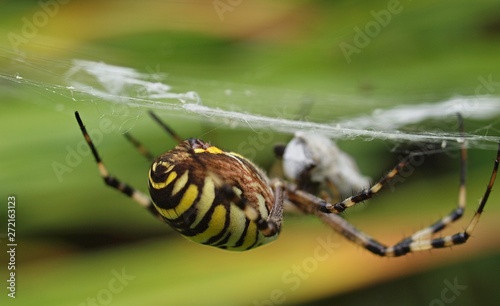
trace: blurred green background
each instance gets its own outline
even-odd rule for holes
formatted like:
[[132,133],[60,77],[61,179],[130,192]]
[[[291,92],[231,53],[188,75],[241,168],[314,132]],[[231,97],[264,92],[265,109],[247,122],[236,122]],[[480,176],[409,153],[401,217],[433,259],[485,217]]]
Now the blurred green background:
[[[98,128],[103,119],[110,119],[118,128],[104,135],[97,146],[110,171],[144,192],[148,164],[121,135],[128,128],[152,151],[160,153],[175,145],[145,114],[148,108],[131,108],[125,115],[117,104],[94,97],[72,96],[64,77],[73,59],[84,59],[137,69],[144,73],[163,73],[175,92],[196,90],[207,106],[271,116],[284,115],[293,120],[306,106],[307,121],[332,122],[401,104],[437,102],[458,95],[474,97],[482,79],[500,80],[500,3],[496,1],[222,1],[45,1],[1,1],[0,20],[0,120],[1,146],[0,172],[2,249],[6,250],[7,195],[16,196],[16,253],[17,299],[9,299],[5,288],[0,297],[2,305],[298,305],[492,305],[500,301],[497,289],[500,266],[500,193],[493,192],[484,215],[472,239],[466,245],[393,259],[379,258],[350,243],[312,217],[287,216],[281,237],[273,244],[244,253],[231,253],[193,244],[157,222],[130,200],[103,185],[91,156],[80,156],[70,170],[59,176],[54,170],[54,163],[65,163],[70,153],[83,139],[72,114],[78,109],[89,129]],[[427,157],[424,165],[393,193],[388,191],[345,216],[362,230],[390,244],[449,212],[457,201],[459,152],[452,151]],[[158,114],[184,136],[199,136],[229,150],[237,150],[258,132],[246,126],[232,127],[231,122],[212,122],[206,118],[157,110]],[[362,172],[376,179],[396,163],[399,153],[391,153],[397,142],[342,140],[338,143],[357,159]],[[469,208],[463,221],[451,227],[449,233],[464,229],[490,175],[494,153],[493,145],[469,151],[468,188]],[[272,142],[250,148],[255,162],[268,170],[273,163],[273,143],[287,141],[292,135],[272,133]],[[500,117],[485,121],[469,120],[465,121],[467,133],[500,136]],[[413,131],[456,131],[456,118],[407,127]],[[6,251],[1,252],[0,279],[8,279]],[[499,95],[500,81],[481,89],[480,94]],[[314,256],[327,241],[333,245],[326,259]],[[360,32],[373,34],[362,39]]]

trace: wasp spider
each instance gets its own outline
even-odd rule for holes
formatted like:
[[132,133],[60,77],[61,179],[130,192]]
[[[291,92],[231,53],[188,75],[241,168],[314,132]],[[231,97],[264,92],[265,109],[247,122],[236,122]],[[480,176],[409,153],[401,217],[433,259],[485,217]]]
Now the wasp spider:
[[[500,144],[486,190],[472,219],[464,231],[451,235],[437,238],[432,237],[463,215],[466,203],[465,171],[466,167],[466,145],[464,140],[461,147],[460,180],[458,206],[447,215],[428,227],[422,229],[392,246],[386,246],[357,229],[338,214],[360,202],[371,198],[390,183],[408,163],[408,158],[402,161],[369,188],[363,189],[356,194],[336,203],[331,203],[300,188],[299,184],[278,179],[270,180],[265,173],[246,158],[236,153],[225,151],[199,139],[193,138],[183,140],[150,111],[151,116],[178,142],[177,146],[153,160],[148,173],[149,191],[151,198],[139,191],[111,176],[101,159],[77,111],[75,115],[85,139],[91,149],[102,177],[107,185],[130,197],[158,218],[189,239],[199,243],[229,250],[240,251],[251,249],[275,240],[281,229],[284,203],[289,202],[304,213],[315,215],[343,236],[378,256],[401,256],[411,252],[447,247],[465,243],[473,231],[485,206],[495,180],[500,160]],[[151,159],[152,155],[138,142],[129,135],[126,135],[143,155]],[[460,128],[463,132],[462,120],[459,116]]]

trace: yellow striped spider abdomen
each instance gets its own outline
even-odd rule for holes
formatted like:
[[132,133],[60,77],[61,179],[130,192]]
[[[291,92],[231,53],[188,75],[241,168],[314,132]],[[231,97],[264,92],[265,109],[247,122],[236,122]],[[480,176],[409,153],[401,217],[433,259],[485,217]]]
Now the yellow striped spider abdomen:
[[[271,231],[270,235],[266,231],[267,223],[262,223],[264,227],[259,229],[257,219],[268,220],[275,203],[275,197],[268,178],[264,173],[244,157],[234,153],[226,152],[199,139],[192,138],[182,142],[173,149],[159,156],[153,163],[149,171],[149,190],[154,206],[165,222],[187,238],[196,242],[221,248],[233,250],[244,250],[256,247],[276,239],[278,231]],[[276,220],[274,225],[278,230],[282,220]]]

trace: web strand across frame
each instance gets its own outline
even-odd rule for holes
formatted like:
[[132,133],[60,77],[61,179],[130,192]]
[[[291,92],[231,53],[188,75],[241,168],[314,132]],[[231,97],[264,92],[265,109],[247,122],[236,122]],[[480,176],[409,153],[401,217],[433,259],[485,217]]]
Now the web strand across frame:
[[492,146],[500,140],[498,136],[467,134],[463,137],[450,128],[450,132],[410,132],[401,130],[402,127],[431,119],[436,120],[455,117],[455,113],[461,113],[466,119],[489,120],[497,120],[500,115],[500,98],[492,96],[455,97],[440,102],[400,105],[384,109],[376,109],[371,113],[342,119],[338,121],[322,123],[261,115],[249,112],[232,110],[205,105],[195,88],[184,92],[174,92],[171,86],[162,81],[164,77],[158,73],[141,73],[132,68],[109,65],[105,63],[82,60],[73,60],[63,77],[64,84],[53,84],[27,78],[17,75],[0,74],[1,79],[53,92],[67,97],[74,101],[86,97],[92,101],[99,100],[113,104],[117,104],[129,107],[151,109],[158,111],[165,110],[183,116],[193,116],[201,120],[226,122],[232,125],[243,125],[255,130],[262,129],[291,134],[298,131],[317,132],[334,139],[352,139],[359,138],[367,140],[376,139],[396,141],[429,142],[435,143],[456,142],[465,137],[469,147]]

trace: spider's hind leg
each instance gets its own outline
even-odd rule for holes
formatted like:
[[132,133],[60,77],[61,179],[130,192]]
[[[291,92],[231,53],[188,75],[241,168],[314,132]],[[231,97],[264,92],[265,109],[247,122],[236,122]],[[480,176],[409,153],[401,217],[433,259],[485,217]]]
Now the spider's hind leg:
[[[443,237],[431,239],[430,237],[434,234],[442,230],[462,216],[464,211],[466,202],[465,195],[465,181],[464,176],[465,170],[461,171],[459,198],[458,206],[450,213],[433,224],[417,232],[411,236],[404,239],[396,245],[403,246],[410,245],[416,250],[424,250],[434,248],[442,248],[465,243],[471,235],[477,224],[483,211],[493,187],[497,174],[500,161],[500,142],[499,144],[496,157],[491,175],[485,191],[479,203],[479,206],[470,222],[468,224],[464,231]],[[465,167],[464,163],[462,163],[462,167]],[[462,158],[466,157],[462,154]]]
[[[431,225],[416,232],[412,235],[401,240],[400,244],[409,243],[413,241],[429,239],[432,235],[441,231],[454,222],[461,218],[465,212],[466,204],[466,180],[467,158],[467,145],[465,139],[463,138],[460,140],[461,144],[460,149],[460,168],[459,187],[457,205],[451,212]],[[458,119],[458,128],[460,133],[463,137],[464,129],[463,119],[461,115],[457,113]]]
[[[439,231],[458,218],[456,213],[453,212],[449,215],[443,218],[430,227],[424,229],[392,246],[387,246],[381,243],[364,233],[355,228],[354,226],[337,214],[326,214],[316,210],[311,211],[335,230],[343,236],[373,253],[380,256],[386,256],[393,257],[402,256],[412,252],[417,252],[437,248],[449,247],[465,243],[471,235],[477,224],[486,204],[493,187],[498,171],[500,160],[500,142],[499,144],[496,157],[491,175],[488,184],[475,214],[464,231],[438,238],[426,238],[431,234]],[[418,234],[422,232],[426,234]]]

